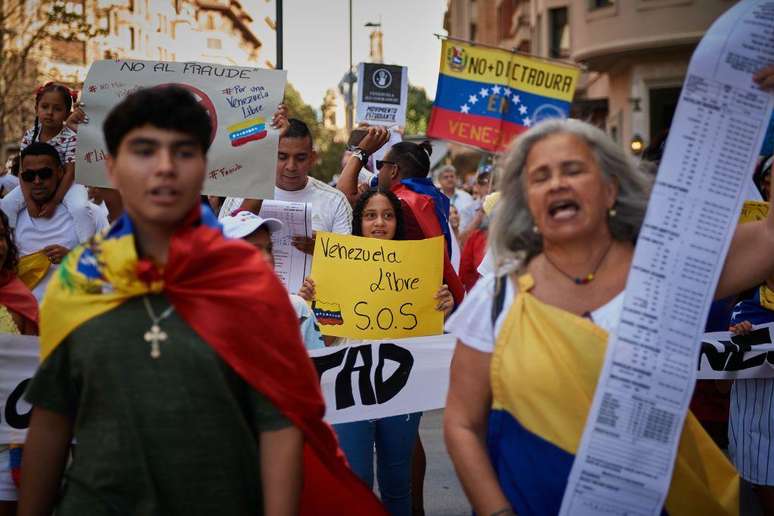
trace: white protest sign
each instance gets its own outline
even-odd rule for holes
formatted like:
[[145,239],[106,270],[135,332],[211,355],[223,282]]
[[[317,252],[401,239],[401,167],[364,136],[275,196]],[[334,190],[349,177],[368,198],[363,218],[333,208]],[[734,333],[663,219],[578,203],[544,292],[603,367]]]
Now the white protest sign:
[[[446,335],[384,341],[372,341],[308,351],[321,377],[321,385],[326,405],[326,420],[333,424],[381,418],[445,407],[449,381],[449,369],[456,342],[454,335]],[[769,332],[774,325],[759,326],[747,337],[733,337],[727,332],[706,333],[702,341],[702,350],[699,358],[697,375],[699,379],[729,380],[774,377],[774,343]]]
[[407,67],[370,63],[359,63],[358,68],[358,92],[356,122],[364,122],[370,125],[396,126],[405,126],[408,89]]
[[[680,437],[697,375],[696,360],[705,323],[731,239],[772,110],[774,96],[757,88],[752,79],[753,72],[773,63],[774,0],[745,0],[733,6],[706,32],[691,60],[627,279],[624,302],[617,332],[610,338],[595,394],[562,500],[560,515],[661,515],[670,485]],[[636,421],[647,421],[653,429],[644,434]]]
[[76,183],[92,186],[109,187],[105,172],[105,161],[108,151],[103,136],[102,125],[110,110],[129,94],[139,88],[177,85],[189,90],[208,113],[212,122],[211,145],[208,154],[207,175],[203,193],[211,195],[257,198],[271,198],[273,194],[279,133],[270,127],[272,117],[283,97],[286,78],[286,71],[188,62],[101,60],[93,63],[84,82],[82,99],[90,122],[79,127],[76,160]]
[[455,338],[449,335],[378,341],[359,341],[350,345],[336,346],[309,352],[321,378],[321,386],[326,403],[326,421],[333,424],[386,417],[440,408],[445,406],[449,380],[449,368],[455,345]]
[[23,400],[23,395],[30,379],[39,365],[39,345],[37,337],[0,334],[0,444],[24,443],[32,407]]
[[264,218],[275,218],[283,222],[283,228],[272,233],[271,237],[273,246],[272,254],[274,258],[275,272],[291,294],[299,292],[304,279],[311,273],[312,256],[299,250],[292,245],[292,236],[312,236],[312,207],[310,203],[289,202],[270,200],[263,200],[259,215]]
[[774,377],[774,341],[772,334],[774,323],[755,326],[749,334],[736,336],[728,332],[717,332],[705,333],[702,340],[698,364],[698,379],[706,379],[729,380],[738,379],[769,378]]

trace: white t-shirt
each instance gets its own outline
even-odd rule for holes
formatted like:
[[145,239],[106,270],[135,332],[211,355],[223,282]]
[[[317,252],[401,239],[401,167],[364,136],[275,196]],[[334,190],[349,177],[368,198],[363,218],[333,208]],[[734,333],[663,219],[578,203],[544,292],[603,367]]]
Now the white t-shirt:
[[[19,214],[15,230],[15,237],[20,256],[25,256],[37,252],[50,245],[61,245],[70,251],[80,243],[76,232],[73,218],[63,205],[59,204],[52,218],[32,218],[26,209],[22,210]],[[52,265],[43,280],[33,289],[32,293],[39,302],[41,301],[47,285],[58,265]]]
[[483,277],[493,275],[495,271],[495,263],[494,254],[488,245],[486,252],[481,262],[477,268],[477,272]]
[[5,195],[19,186],[19,178],[9,173],[6,174],[0,177],[0,186],[2,189],[2,195]]
[[472,220],[473,216],[475,213],[474,206],[476,202],[470,194],[461,189],[456,188],[453,196],[449,197],[451,205],[455,207],[458,213],[460,219],[459,228],[460,231],[465,231]]
[[[313,177],[309,177],[307,184],[303,189],[296,191],[286,191],[275,186],[274,193],[274,200],[290,202],[299,202],[312,204],[312,230],[317,231],[324,231],[342,234],[351,234],[352,216],[351,206],[342,192]],[[227,197],[220,209],[218,218],[221,219],[229,215],[244,202],[244,198]]]
[[[501,329],[506,316],[515,298],[515,289],[511,280],[505,281],[505,294],[503,308],[497,317],[494,327],[492,323],[492,306],[494,301],[495,275],[489,275],[481,278],[466,296],[462,304],[448,320],[445,326],[446,331],[454,336],[468,346],[476,350],[489,353],[493,352],[497,336]],[[591,320],[596,324],[610,333],[614,331],[619,319],[623,306],[623,291],[606,304],[591,313]]]
[[274,200],[309,203],[312,207],[312,230],[317,231],[324,231],[342,234],[351,234],[352,218],[352,209],[345,195],[340,191],[313,177],[309,177],[306,185],[303,189],[296,191],[286,191],[275,186],[274,193]]

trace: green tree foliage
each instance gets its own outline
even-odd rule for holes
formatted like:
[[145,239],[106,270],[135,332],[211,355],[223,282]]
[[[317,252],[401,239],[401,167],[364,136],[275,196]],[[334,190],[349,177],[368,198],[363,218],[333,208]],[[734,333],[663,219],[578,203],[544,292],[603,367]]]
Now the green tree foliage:
[[426,134],[428,124],[433,102],[428,98],[424,88],[409,85],[405,135],[422,135]]
[[315,110],[309,105],[304,102],[299,91],[290,83],[286,83],[284,102],[288,108],[290,118],[296,118],[306,123],[312,133],[315,144],[319,144],[319,139],[321,135],[321,128]]
[[334,142],[334,131],[326,129],[318,119],[316,111],[311,106],[304,102],[299,92],[288,82],[285,91],[284,101],[287,106],[290,117],[299,119],[306,123],[312,134],[315,148],[318,154],[318,162],[312,172],[313,176],[326,182],[330,181],[334,174],[340,171],[341,157],[345,147],[343,143]]
[[341,169],[341,161],[343,154],[346,149],[346,143],[342,142],[337,142],[332,140],[324,152],[320,153],[318,164],[315,168],[315,177],[324,181],[328,182],[332,179],[334,175],[340,173]]
[[40,79],[40,61],[50,58],[53,41],[85,42],[106,31],[95,27],[93,18],[84,13],[84,4],[66,0],[0,1],[0,142],[21,137],[20,131],[30,124],[34,115],[30,100],[34,93],[34,89]]

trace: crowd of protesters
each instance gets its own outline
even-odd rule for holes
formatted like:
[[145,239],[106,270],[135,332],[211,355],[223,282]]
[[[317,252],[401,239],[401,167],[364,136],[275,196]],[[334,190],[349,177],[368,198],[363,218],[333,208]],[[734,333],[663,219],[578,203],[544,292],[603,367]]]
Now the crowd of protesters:
[[[279,220],[260,217],[261,199],[201,197],[211,133],[211,120],[188,91],[172,86],[133,92],[109,114],[102,128],[109,151],[105,172],[114,188],[87,188],[74,182],[78,126],[89,122],[73,90],[51,82],[35,92],[36,123],[21,137],[20,154],[0,183],[0,333],[40,335],[42,363],[27,388],[26,398],[33,408],[26,442],[0,443],[0,516],[147,514],[423,514],[424,451],[418,432],[421,412],[332,426],[323,422],[324,402],[307,350],[354,343],[322,336],[309,305],[315,301],[315,278],[307,277],[298,293],[289,293],[275,276],[271,234],[283,228]],[[400,134],[381,127],[364,127],[344,158],[335,187],[312,177],[317,157],[311,129],[281,106],[271,121],[279,137],[274,200],[310,204],[313,230],[388,240],[416,240],[443,236],[443,279],[435,295],[436,309],[445,315],[447,331],[457,339],[444,425],[446,444],[467,497],[478,515],[557,514],[587,412],[609,332],[615,331],[622,306],[624,288],[653,178],[600,129],[578,120],[545,120],[522,134],[494,166],[483,164],[467,183],[449,163],[431,168],[432,144],[401,141]],[[666,509],[671,514],[732,514],[738,498],[711,486],[732,485],[738,475],[755,485],[763,510],[774,513],[774,381],[738,380],[730,389],[729,462],[712,440],[722,446],[725,432],[689,415]],[[774,212],[764,220],[738,226],[715,296],[739,302],[721,325],[739,335],[774,319]],[[754,178],[768,201],[772,157],[763,157]],[[532,388],[557,375],[576,383],[576,392]],[[294,235],[292,244],[303,253],[314,254],[314,236]],[[755,76],[762,88],[774,89],[774,66]]]

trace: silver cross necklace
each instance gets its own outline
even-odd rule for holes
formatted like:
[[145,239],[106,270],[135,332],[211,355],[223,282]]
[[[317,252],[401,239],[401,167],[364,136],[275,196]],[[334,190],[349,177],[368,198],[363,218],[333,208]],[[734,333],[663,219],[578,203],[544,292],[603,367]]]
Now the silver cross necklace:
[[162,331],[159,325],[160,322],[170,316],[174,310],[173,306],[168,307],[160,316],[156,316],[154,311],[147,296],[143,296],[143,299],[147,313],[151,320],[152,324],[148,331],[145,332],[144,336],[144,340],[150,343],[151,348],[150,355],[153,359],[158,359],[160,356],[160,350],[159,343],[166,341],[168,337],[166,333]]

